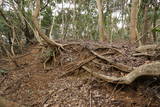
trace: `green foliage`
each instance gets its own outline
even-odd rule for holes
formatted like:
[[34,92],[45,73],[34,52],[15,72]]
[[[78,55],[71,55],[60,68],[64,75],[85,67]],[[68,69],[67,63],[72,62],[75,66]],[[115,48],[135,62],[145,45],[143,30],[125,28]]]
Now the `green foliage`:
[[43,27],[47,27],[51,25],[52,21],[52,11],[51,7],[48,7],[44,10],[46,11],[43,11],[41,15],[43,16],[43,18],[42,23]]
[[152,29],[152,32],[160,32],[160,27],[154,27],[156,28]]

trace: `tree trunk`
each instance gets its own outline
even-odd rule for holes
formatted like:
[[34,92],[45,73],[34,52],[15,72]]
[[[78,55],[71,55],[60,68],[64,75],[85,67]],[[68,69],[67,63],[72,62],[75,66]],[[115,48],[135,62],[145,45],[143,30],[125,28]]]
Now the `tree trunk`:
[[[156,26],[157,16],[157,11],[159,7],[158,6],[154,8],[154,15],[153,24],[153,28],[157,27]],[[157,40],[156,32],[153,32],[153,39],[155,43]]]
[[108,40],[108,36],[105,29],[104,19],[103,15],[102,2],[101,0],[96,0],[98,11],[98,15],[99,15],[98,19],[99,31],[99,35],[100,41],[107,41]]
[[137,39],[138,35],[137,26],[137,19],[138,11],[139,5],[138,7],[139,3],[140,0],[132,0],[131,9],[130,23],[130,39],[131,43],[134,43]]
[[60,44],[54,41],[55,40],[51,40],[47,37],[48,36],[44,34],[41,30],[38,22],[38,18],[40,10],[40,0],[36,0],[35,3],[36,1],[36,7],[34,11],[33,12],[32,18],[33,22],[34,25],[37,32],[34,32],[38,34],[37,37],[39,37],[40,39],[40,37],[47,43],[51,46],[54,47],[61,47],[59,48],[64,49],[62,45],[63,44]]
[[52,41],[53,37],[52,35],[53,29],[53,28],[55,17],[52,18],[52,23],[49,34],[49,37]]
[[142,34],[143,36],[141,40],[142,44],[145,45],[147,41],[148,33],[147,33],[149,29],[148,20],[148,15],[147,17],[148,11],[148,5],[145,5],[144,10],[144,14],[143,25],[143,29]]

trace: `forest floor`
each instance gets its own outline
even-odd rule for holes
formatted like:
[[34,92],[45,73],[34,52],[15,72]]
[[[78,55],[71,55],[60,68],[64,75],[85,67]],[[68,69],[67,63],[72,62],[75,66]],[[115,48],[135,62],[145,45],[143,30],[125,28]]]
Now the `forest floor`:
[[[128,85],[122,85],[110,83],[104,81],[94,77],[90,74],[86,72],[82,67],[76,67],[84,60],[93,57],[89,51],[89,50],[93,50],[100,54],[101,53],[107,53],[106,57],[113,60],[115,62],[119,62],[129,66],[136,67],[141,65],[153,61],[147,57],[133,57],[132,55],[134,52],[135,46],[131,45],[126,42],[122,42],[114,43],[109,45],[107,44],[90,41],[85,42],[79,41],[71,41],[62,43],[70,43],[64,47],[69,51],[65,53],[65,52],[58,57],[56,57],[56,62],[51,66],[44,69],[42,61],[43,58],[41,54],[39,45],[33,45],[26,48],[26,52],[22,55],[17,55],[21,57],[16,57],[16,60],[20,66],[17,68],[13,63],[9,63],[5,58],[0,58],[0,69],[8,70],[8,74],[0,74],[0,96],[4,97],[4,98],[29,107],[160,107],[160,77],[142,77],[135,80],[132,84]],[[85,65],[95,71],[99,72],[100,69],[105,75],[110,75],[122,76],[126,74],[110,66],[106,63],[94,58],[92,60]],[[71,70],[73,72],[66,73]]]

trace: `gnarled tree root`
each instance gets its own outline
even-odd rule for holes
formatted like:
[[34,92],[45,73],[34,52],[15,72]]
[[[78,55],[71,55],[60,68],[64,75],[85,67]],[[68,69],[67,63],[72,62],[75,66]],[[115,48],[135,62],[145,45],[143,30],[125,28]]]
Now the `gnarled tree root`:
[[146,52],[150,50],[151,51],[155,51],[153,50],[158,49],[159,51],[160,47],[160,46],[156,44],[152,45],[147,45],[141,46],[135,49],[136,52]]
[[108,76],[95,72],[91,71],[90,69],[85,66],[82,66],[83,69],[90,73],[94,76],[108,82],[122,84],[130,84],[137,78],[141,76],[159,76],[160,74],[160,62],[153,62],[149,64],[145,64],[135,68],[132,72],[128,73],[126,76],[120,77]]

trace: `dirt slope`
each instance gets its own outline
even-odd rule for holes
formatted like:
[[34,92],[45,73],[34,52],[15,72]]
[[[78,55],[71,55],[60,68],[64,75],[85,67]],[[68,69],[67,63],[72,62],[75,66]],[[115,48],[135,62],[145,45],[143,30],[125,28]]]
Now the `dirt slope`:
[[[74,61],[78,61],[89,55],[86,50],[81,50],[83,46],[77,45],[65,47],[69,49],[73,48],[69,55],[64,53],[63,57],[56,60],[64,59],[62,65],[58,64],[54,67],[53,66],[48,69],[44,70],[43,67],[42,61],[39,55],[40,55],[39,46],[35,45],[30,47],[26,50],[28,54],[22,57],[17,59],[17,61],[20,66],[19,68],[15,68],[15,66],[11,63],[0,60],[0,67],[10,71],[4,75],[0,75],[0,95],[7,99],[29,107],[90,107],[149,107],[160,107],[160,102],[158,98],[157,99],[158,94],[157,90],[159,85],[159,78],[155,77],[145,77],[137,80],[130,85],[119,85],[108,83],[93,77],[82,69],[78,69],[74,74],[64,77],[60,77],[67,72],[65,67],[71,64],[70,60]],[[142,57],[138,59],[139,58],[134,58],[129,56],[132,52],[131,48],[127,45],[121,44],[118,48],[124,53],[126,53],[128,57],[124,58],[118,57],[116,54],[115,57],[109,56],[118,62],[122,62],[128,65],[133,66],[138,66],[146,62],[147,58]],[[92,46],[96,46],[92,42],[82,45],[92,48]],[[87,66],[93,66],[91,63]],[[92,67],[95,71],[97,68]]]

